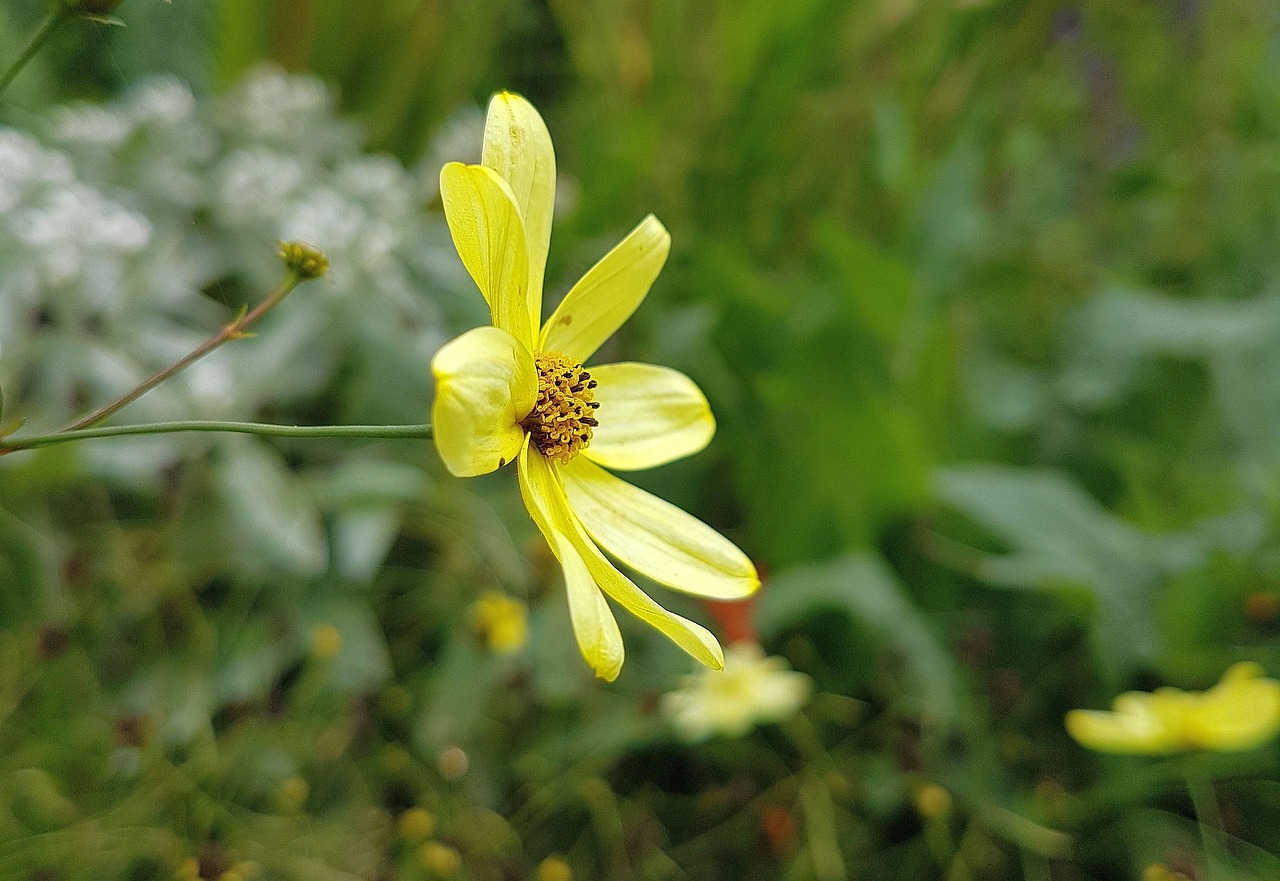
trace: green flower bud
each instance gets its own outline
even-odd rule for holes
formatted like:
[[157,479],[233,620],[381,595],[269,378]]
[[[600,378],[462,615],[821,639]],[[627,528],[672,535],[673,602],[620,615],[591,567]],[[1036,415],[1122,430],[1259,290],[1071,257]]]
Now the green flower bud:
[[328,272],[329,264],[326,255],[319,248],[303,242],[282,242],[279,246],[279,256],[287,268],[294,272],[302,282],[322,277]]

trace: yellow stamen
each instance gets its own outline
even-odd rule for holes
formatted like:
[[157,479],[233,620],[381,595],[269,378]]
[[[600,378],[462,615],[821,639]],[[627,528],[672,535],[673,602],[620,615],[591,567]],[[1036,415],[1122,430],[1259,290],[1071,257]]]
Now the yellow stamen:
[[599,424],[594,415],[600,404],[594,400],[594,388],[598,385],[581,363],[559,352],[542,352],[535,355],[538,377],[538,396],[536,405],[521,424],[530,434],[532,443],[545,457],[567,463],[590,443],[593,428]]

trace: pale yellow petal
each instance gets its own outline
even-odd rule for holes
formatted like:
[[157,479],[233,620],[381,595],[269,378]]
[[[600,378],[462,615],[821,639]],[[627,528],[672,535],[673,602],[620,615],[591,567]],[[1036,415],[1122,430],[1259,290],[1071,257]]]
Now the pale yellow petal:
[[529,463],[542,464],[544,458],[526,443],[519,453],[519,484],[526,507],[563,568],[574,635],[583,657],[598,677],[610,682],[618,676],[624,660],[624,646],[616,620],[574,542],[560,529],[555,517],[554,489],[545,482],[545,465],[531,476]]
[[1221,680],[1216,689],[1233,683],[1261,678],[1265,675],[1265,671],[1258,663],[1245,661],[1233,664],[1223,675]]
[[754,565],[741,550],[707,525],[673,505],[615,476],[580,456],[560,468],[570,507],[593,539],[628,566],[662,584],[691,594],[721,600],[740,599],[756,591],[760,583]]
[[1080,744],[1091,749],[1108,753],[1156,755],[1179,751],[1180,746],[1168,730],[1151,712],[1109,712],[1085,710],[1072,710],[1066,714],[1065,722],[1068,733]]
[[1225,675],[1221,683],[1204,693],[1197,705],[1189,714],[1188,725],[1191,737],[1198,747],[1213,750],[1249,750],[1268,742],[1280,732],[1280,681],[1260,677],[1262,670],[1254,665],[1238,665]]
[[1067,714],[1067,732],[1084,746],[1104,752],[1153,755],[1180,752],[1188,748],[1185,723],[1191,697],[1180,690],[1165,688],[1153,693],[1127,692],[1118,696],[1113,702],[1113,712],[1075,710]]
[[601,405],[596,416],[600,423],[584,454],[597,463],[616,470],[639,470],[658,466],[688,456],[705,448],[715,433],[716,424],[707,400],[695,383],[681,372],[640,362],[591,366],[590,374],[599,384],[594,396]]
[[537,393],[537,374],[532,355],[515,337],[497,327],[481,327],[465,333],[443,346],[432,359],[432,370],[435,380],[435,397],[432,412],[434,438],[441,457],[449,471],[456,476],[466,477],[490,472],[517,458],[526,434],[518,423],[533,409]]
[[454,162],[445,165],[440,174],[440,189],[447,222],[458,254],[490,306],[493,324],[509,332],[532,350],[535,342],[536,320],[531,318],[528,293],[529,277],[526,234],[518,205],[507,182],[489,167]]
[[524,221],[527,243],[529,280],[527,298],[531,319],[530,327],[536,330],[541,319],[541,303],[545,266],[551,233],[556,183],[555,157],[551,139],[542,118],[529,102],[519,95],[504,92],[494,96],[489,105],[483,141],[482,164],[494,170],[508,182]]
[[650,214],[619,244],[586,273],[570,291],[543,328],[540,347],[545,351],[559,351],[583,362],[630,317],[643,299],[665,263],[669,249],[670,237],[663,225]]
[[700,662],[715,669],[723,669],[723,654],[718,643],[709,631],[697,624],[662,608],[616,569],[604,556],[587,535],[570,508],[559,476],[542,455],[526,447],[521,456],[521,486],[526,504],[537,519],[545,521],[547,530],[567,537],[582,559],[596,585],[630,612],[657,629]]

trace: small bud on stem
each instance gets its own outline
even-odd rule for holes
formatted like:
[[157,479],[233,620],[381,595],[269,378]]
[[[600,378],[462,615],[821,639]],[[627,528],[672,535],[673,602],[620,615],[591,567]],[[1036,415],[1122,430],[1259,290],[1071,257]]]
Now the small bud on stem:
[[279,245],[279,257],[288,269],[297,275],[300,281],[305,281],[320,278],[327,274],[329,265],[326,255],[319,249],[307,243],[298,241],[287,242],[281,241]]

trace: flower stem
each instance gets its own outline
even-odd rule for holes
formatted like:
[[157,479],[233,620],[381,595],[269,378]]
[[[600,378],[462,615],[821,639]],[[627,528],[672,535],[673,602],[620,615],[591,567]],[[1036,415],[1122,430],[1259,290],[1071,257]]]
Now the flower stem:
[[281,302],[302,280],[295,270],[289,269],[275,290],[254,309],[242,314],[190,353],[172,365],[156,373],[122,396],[63,428],[62,433],[74,432],[91,427],[109,417],[156,386],[180,372],[227,341],[244,337],[248,327]]
[[238,422],[197,420],[168,422],[68,430],[22,438],[7,438],[0,442],[0,455],[17,451],[88,439],[187,432],[217,432],[251,434],[263,436],[313,438],[424,439],[432,438],[431,424],[397,425],[345,425],[299,426]]
[[0,78],[0,96],[4,93],[20,72],[38,52],[60,25],[71,17],[67,7],[61,3],[56,3],[38,28],[33,34],[18,56]]
[[1186,773],[1186,781],[1196,821],[1200,831],[1205,850],[1207,869],[1206,876],[1211,880],[1217,876],[1213,865],[1216,860],[1221,868],[1229,865],[1230,857],[1222,821],[1222,816],[1215,796],[1212,782],[1200,776],[1192,770]]

